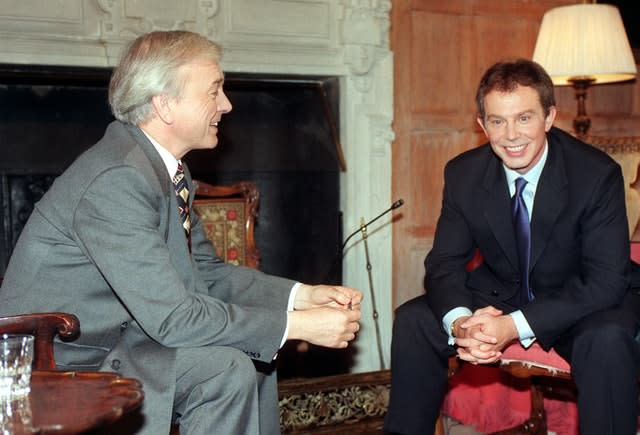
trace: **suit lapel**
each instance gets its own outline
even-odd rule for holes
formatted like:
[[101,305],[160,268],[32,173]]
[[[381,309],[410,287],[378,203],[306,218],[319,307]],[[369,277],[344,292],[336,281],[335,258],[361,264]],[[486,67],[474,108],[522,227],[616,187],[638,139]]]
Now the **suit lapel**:
[[518,270],[518,257],[510,210],[510,198],[503,167],[499,159],[492,154],[492,156],[488,163],[483,182],[483,186],[487,195],[483,202],[484,204],[483,212],[498,244],[515,270]]
[[558,143],[551,143],[552,139],[549,134],[549,149],[547,159],[539,180],[535,195],[531,226],[532,246],[530,270],[534,267],[547,244],[559,216],[568,201],[567,177],[562,149]]

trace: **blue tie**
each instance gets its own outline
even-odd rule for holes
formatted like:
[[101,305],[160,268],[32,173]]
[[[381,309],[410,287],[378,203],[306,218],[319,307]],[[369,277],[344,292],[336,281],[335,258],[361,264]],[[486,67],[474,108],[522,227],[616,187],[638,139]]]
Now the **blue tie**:
[[511,207],[513,221],[514,225],[521,275],[521,291],[519,299],[520,306],[524,305],[528,302],[534,299],[534,297],[529,286],[529,267],[531,247],[531,240],[530,221],[526,205],[522,196],[523,191],[527,182],[524,178],[520,177],[515,180],[516,190],[512,198]]

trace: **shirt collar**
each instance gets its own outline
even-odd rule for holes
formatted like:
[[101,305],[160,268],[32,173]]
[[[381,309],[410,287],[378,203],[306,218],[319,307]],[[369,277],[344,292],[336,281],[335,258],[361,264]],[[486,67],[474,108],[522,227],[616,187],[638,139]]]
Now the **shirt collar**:
[[175,158],[168,150],[161,145],[145,131],[142,128],[141,130],[149,140],[160,155],[165,165],[170,177],[174,176],[177,170],[180,161]]

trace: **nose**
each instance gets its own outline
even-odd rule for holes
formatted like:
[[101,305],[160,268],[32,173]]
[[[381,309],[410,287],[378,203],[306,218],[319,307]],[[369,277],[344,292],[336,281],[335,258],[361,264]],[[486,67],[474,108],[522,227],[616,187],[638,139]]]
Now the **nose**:
[[516,123],[512,122],[507,122],[506,129],[507,139],[512,140],[516,139],[518,135]]
[[232,105],[226,94],[223,90],[221,90],[217,99],[218,107],[217,106],[217,111],[223,113],[227,113],[231,111],[232,109]]

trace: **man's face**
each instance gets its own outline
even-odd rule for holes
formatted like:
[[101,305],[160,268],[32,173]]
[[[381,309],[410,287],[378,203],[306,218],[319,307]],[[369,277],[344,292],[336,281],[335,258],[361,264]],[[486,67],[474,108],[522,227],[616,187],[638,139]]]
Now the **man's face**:
[[178,98],[171,98],[171,113],[173,118],[172,129],[175,144],[170,144],[183,155],[194,149],[212,149],[216,147],[218,142],[217,134],[218,130],[218,123],[223,115],[231,111],[232,105],[223,90],[224,75],[216,62],[201,59],[182,66],[180,73],[186,79],[182,95]]
[[490,143],[492,149],[508,168],[515,170],[521,174],[528,172],[540,159],[543,153],[546,142],[546,134],[552,126],[556,113],[555,105],[551,107],[549,113],[546,118],[537,92],[532,87],[518,86],[513,92],[507,92],[491,91],[484,97],[485,119],[476,119],[484,131]]

